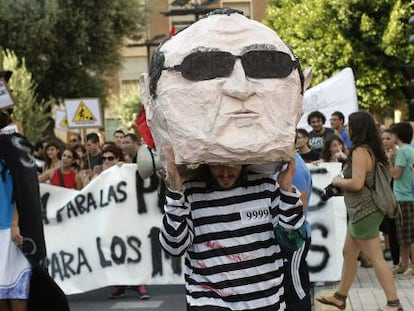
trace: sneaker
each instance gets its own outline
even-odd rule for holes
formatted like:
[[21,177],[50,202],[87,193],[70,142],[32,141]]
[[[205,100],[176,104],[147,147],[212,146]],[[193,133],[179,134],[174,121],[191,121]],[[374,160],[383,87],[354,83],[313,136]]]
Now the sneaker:
[[149,295],[146,285],[140,285],[137,287],[137,291],[140,297],[140,299],[145,300],[150,299],[150,295]]
[[125,297],[125,288],[122,286],[116,286],[112,288],[112,291],[109,297],[109,299],[115,299]]
[[400,265],[395,266],[392,270],[393,274],[396,275],[403,274],[408,268],[407,266],[403,266],[399,264]]

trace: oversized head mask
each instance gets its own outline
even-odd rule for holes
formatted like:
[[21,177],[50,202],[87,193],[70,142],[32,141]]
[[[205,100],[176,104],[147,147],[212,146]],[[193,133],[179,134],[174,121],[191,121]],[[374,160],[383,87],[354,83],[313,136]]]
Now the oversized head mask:
[[147,113],[147,117],[161,160],[166,148],[173,148],[177,165],[221,164],[253,164],[272,163],[290,159],[294,153],[294,143],[296,126],[302,113],[303,83],[303,76],[297,59],[289,48],[274,31],[260,23],[235,12],[222,9],[196,22],[167,41],[155,51],[149,76],[144,74],[141,78],[141,95]]

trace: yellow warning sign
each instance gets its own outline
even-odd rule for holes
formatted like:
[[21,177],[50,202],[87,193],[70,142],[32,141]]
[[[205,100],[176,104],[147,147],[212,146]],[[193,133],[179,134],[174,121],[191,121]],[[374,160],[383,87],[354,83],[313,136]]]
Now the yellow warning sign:
[[72,122],[76,123],[77,122],[94,121],[98,120],[95,117],[83,101],[81,100],[79,105],[77,109],[73,118]]
[[66,115],[59,123],[60,126],[66,128],[64,127],[68,127],[68,123]]

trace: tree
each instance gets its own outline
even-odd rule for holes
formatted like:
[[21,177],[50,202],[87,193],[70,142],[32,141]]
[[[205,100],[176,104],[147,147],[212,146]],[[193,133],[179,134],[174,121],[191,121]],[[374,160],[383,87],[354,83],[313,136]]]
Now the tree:
[[33,81],[32,76],[27,70],[25,63],[25,58],[19,61],[14,53],[7,50],[3,52],[3,67],[14,72],[8,84],[12,91],[12,95],[15,102],[12,116],[13,120],[22,125],[24,133],[30,142],[34,143],[43,137],[43,133],[48,125],[50,117],[49,109],[52,103],[51,101],[39,101],[36,97],[36,83]]
[[414,1],[390,0],[372,0],[368,1],[354,0],[343,1],[339,0],[269,0],[268,15],[265,22],[277,32],[292,48],[301,61],[302,67],[313,66],[313,84],[317,84],[332,76],[333,74],[347,66],[351,67],[355,74],[359,105],[374,112],[388,112],[404,101],[400,88],[406,83],[401,74],[401,66],[413,60],[414,50],[407,42],[409,29],[407,21],[414,7]]
[[98,97],[104,102],[107,91],[106,77],[118,69],[121,62],[121,50],[125,38],[135,36],[143,30],[146,23],[146,8],[140,5],[141,0],[119,0],[115,1],[99,0],[82,1],[78,0],[1,0],[0,5],[0,47],[14,50],[19,59],[25,58],[27,66],[38,86],[37,91],[41,99],[55,98],[61,100],[65,98]]
[[120,116],[122,127],[125,129],[135,126],[135,119],[137,114],[140,110],[141,106],[141,100],[137,89],[132,88],[124,92],[119,95],[113,95],[111,101],[114,105],[119,116]]

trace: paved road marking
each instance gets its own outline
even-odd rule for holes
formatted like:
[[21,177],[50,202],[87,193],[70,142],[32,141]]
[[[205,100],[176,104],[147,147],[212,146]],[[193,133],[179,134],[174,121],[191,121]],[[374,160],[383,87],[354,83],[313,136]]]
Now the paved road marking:
[[143,301],[135,302],[137,301],[131,302],[121,302],[115,303],[112,307],[111,305],[111,309],[118,310],[138,309],[145,309],[143,308],[152,309],[156,309],[160,307],[163,302],[164,301],[160,301],[153,300],[149,301]]

